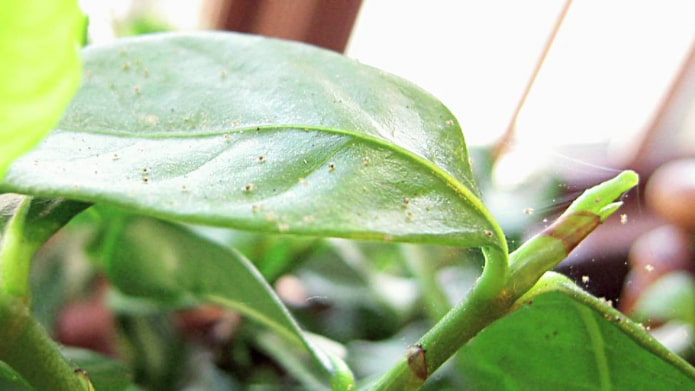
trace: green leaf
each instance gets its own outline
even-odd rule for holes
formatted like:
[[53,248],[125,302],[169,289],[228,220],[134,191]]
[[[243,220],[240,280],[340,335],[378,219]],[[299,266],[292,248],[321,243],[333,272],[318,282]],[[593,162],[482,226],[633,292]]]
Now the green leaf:
[[236,310],[270,328],[287,340],[309,353],[317,363],[331,374],[333,380],[347,384],[352,377],[340,360],[326,353],[309,340],[271,288],[252,264],[240,254],[203,239],[180,227],[152,219],[133,217],[121,227],[121,239],[118,246],[113,249],[107,268],[111,280],[122,291],[133,296],[148,297],[168,302],[193,299],[216,303]]
[[635,305],[635,315],[641,319],[666,321],[669,320],[679,320],[695,326],[695,277],[690,273],[686,271],[676,271],[667,274],[657,280],[653,283],[644,291]]
[[69,348],[65,347],[61,349],[66,358],[76,363],[79,367],[87,372],[90,381],[96,390],[101,391],[135,391],[139,389],[132,381],[132,375],[126,365],[121,362],[88,350],[76,348]]
[[643,389],[676,390],[695,389],[695,369],[660,345],[640,327],[602,301],[566,283],[553,282],[549,286],[539,289],[536,295],[524,297],[519,309],[486,328],[460,351],[463,371],[469,389],[551,389],[574,390],[634,390]]
[[6,364],[0,360],[0,389],[7,391],[32,391],[35,389],[30,385],[18,374],[10,367]]
[[330,52],[302,44],[231,33],[205,32],[159,34],[123,40],[109,46],[87,48],[84,52],[86,75],[83,86],[56,131],[33,153],[14,164],[1,188],[32,194],[68,197],[93,202],[107,202],[161,218],[253,230],[368,239],[413,241],[466,246],[506,246],[501,231],[479,199],[461,130],[453,116],[438,100],[407,81]]
[[78,49],[84,21],[76,0],[56,0],[52,1],[30,0],[3,0],[0,4],[0,76],[0,178],[2,178],[12,161],[35,146],[58,121],[77,88],[81,72]]

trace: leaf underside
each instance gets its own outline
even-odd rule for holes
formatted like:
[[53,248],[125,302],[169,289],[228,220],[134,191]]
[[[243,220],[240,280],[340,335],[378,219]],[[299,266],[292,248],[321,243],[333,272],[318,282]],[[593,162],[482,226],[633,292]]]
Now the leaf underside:
[[333,358],[312,344],[272,289],[250,262],[240,254],[205,240],[181,227],[157,220],[140,217],[130,218],[122,229],[119,244],[114,250],[107,262],[107,272],[114,285],[131,296],[149,298],[165,302],[174,302],[191,298],[197,301],[211,302],[236,310],[268,327],[293,345],[300,348],[313,357],[318,367],[322,367],[334,377],[343,376],[342,367],[337,364],[337,358]]
[[14,163],[0,189],[10,191],[112,204],[161,218],[253,230],[368,239],[426,242],[462,246],[502,246],[498,227],[479,199],[461,130],[452,114],[437,100],[409,82],[328,51],[301,44],[234,33],[207,32],[158,34],[123,40],[109,46],[88,48],[84,51],[85,73],[82,87],[59,126],[35,151]]

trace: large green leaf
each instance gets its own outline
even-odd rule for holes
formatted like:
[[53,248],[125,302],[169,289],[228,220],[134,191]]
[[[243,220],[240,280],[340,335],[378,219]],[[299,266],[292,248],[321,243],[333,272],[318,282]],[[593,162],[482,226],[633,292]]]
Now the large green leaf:
[[291,343],[302,348],[321,366],[329,372],[333,383],[344,387],[352,382],[352,376],[343,363],[317,346],[299,326],[268,284],[250,262],[238,253],[204,239],[178,226],[147,218],[133,217],[119,227],[120,237],[118,246],[111,251],[107,269],[110,278],[119,289],[130,295],[153,298],[164,302],[191,299],[217,303],[234,309],[267,326]]
[[0,86],[0,179],[13,160],[33,147],[55,126],[76,89],[80,76],[79,41],[82,36],[83,18],[76,0],[3,0],[0,4]]
[[207,32],[151,35],[124,40],[109,46],[88,48],[84,53],[86,73],[83,86],[57,129],[36,151],[14,164],[0,188],[28,193],[115,204],[162,218],[256,230],[372,239],[420,241],[461,246],[505,246],[500,230],[478,198],[461,129],[450,112],[435,98],[404,80],[327,51],[301,44],[239,34]]
[[563,282],[536,295],[523,299],[524,304],[517,310],[486,328],[460,351],[463,371],[470,390],[519,390],[542,389],[573,390],[678,390],[695,389],[695,369],[661,346],[641,328],[605,303]]

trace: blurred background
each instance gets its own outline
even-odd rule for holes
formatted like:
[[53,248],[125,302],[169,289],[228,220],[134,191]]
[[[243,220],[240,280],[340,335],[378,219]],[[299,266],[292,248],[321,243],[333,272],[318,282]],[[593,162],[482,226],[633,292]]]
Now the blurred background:
[[[172,30],[224,29],[290,39],[325,47],[413,81],[443,101],[459,120],[472,153],[479,184],[489,206],[502,225],[513,247],[551,222],[582,190],[629,168],[641,174],[641,186],[624,197],[626,205],[557,268],[583,287],[646,324],[670,348],[694,362],[693,326],[695,322],[695,22],[695,2],[688,0],[648,1],[510,1],[310,0],[296,1],[264,0],[127,1],[83,0],[82,7],[89,17],[89,44],[107,43],[122,36]],[[260,269],[308,327],[363,353],[354,364],[360,375],[380,371],[378,358],[398,355],[405,340],[420,333],[437,312],[431,298],[401,294],[415,289],[423,247],[326,240],[321,246],[311,239],[278,238],[231,232],[205,231],[206,235],[240,248]],[[113,314],[113,303],[105,305],[109,285],[95,273],[73,265],[70,274],[90,288],[89,299],[77,288],[64,299],[71,305],[54,304],[59,332],[66,343],[92,347],[109,354],[122,355],[115,341],[117,319]],[[452,303],[461,297],[480,271],[480,254],[461,249],[428,249],[433,269]],[[215,307],[180,313],[171,329],[184,330],[220,350],[238,333],[239,318]],[[263,349],[247,347],[244,358],[224,356],[221,361],[243,378],[241,360],[256,369]],[[123,318],[133,308],[116,299],[121,329],[132,336],[154,326]],[[140,378],[166,390],[165,374],[139,373]],[[76,224],[72,237],[84,244],[86,234]],[[155,341],[161,352],[179,345]],[[473,260],[466,266],[457,265],[463,254]],[[83,321],[88,317],[100,319],[96,326]],[[172,330],[158,331],[164,341]],[[415,311],[418,300],[431,300]],[[280,371],[269,364],[268,372]]]

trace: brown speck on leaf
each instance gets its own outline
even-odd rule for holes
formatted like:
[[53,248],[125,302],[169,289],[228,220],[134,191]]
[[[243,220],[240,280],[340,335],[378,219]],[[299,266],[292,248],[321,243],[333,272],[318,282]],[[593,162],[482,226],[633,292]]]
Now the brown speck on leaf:
[[412,222],[414,218],[414,214],[411,212],[407,212],[406,215],[406,220],[410,222],[411,220]]
[[258,157],[258,161],[261,163],[264,163],[266,161],[266,157],[262,155]]
[[402,201],[402,205],[405,209],[406,208],[408,207],[410,203],[410,199],[408,197],[404,197]]
[[491,237],[495,234],[493,232],[489,230],[485,230],[484,233],[486,236]]
[[453,126],[455,122],[453,121],[455,120],[450,119],[446,121],[446,124],[450,126]]
[[134,93],[139,95],[141,92],[141,88],[139,86],[135,86],[133,89]]
[[149,178],[147,177],[143,177],[142,179],[142,183],[147,184],[149,183]]
[[333,171],[334,171],[336,167],[335,163],[332,162],[328,164],[328,170],[332,172]]
[[523,212],[524,214],[528,215],[532,215],[534,213],[534,209],[532,208],[525,208]]
[[251,183],[247,184],[241,189],[246,192],[250,192],[254,190],[255,189],[255,185]]

